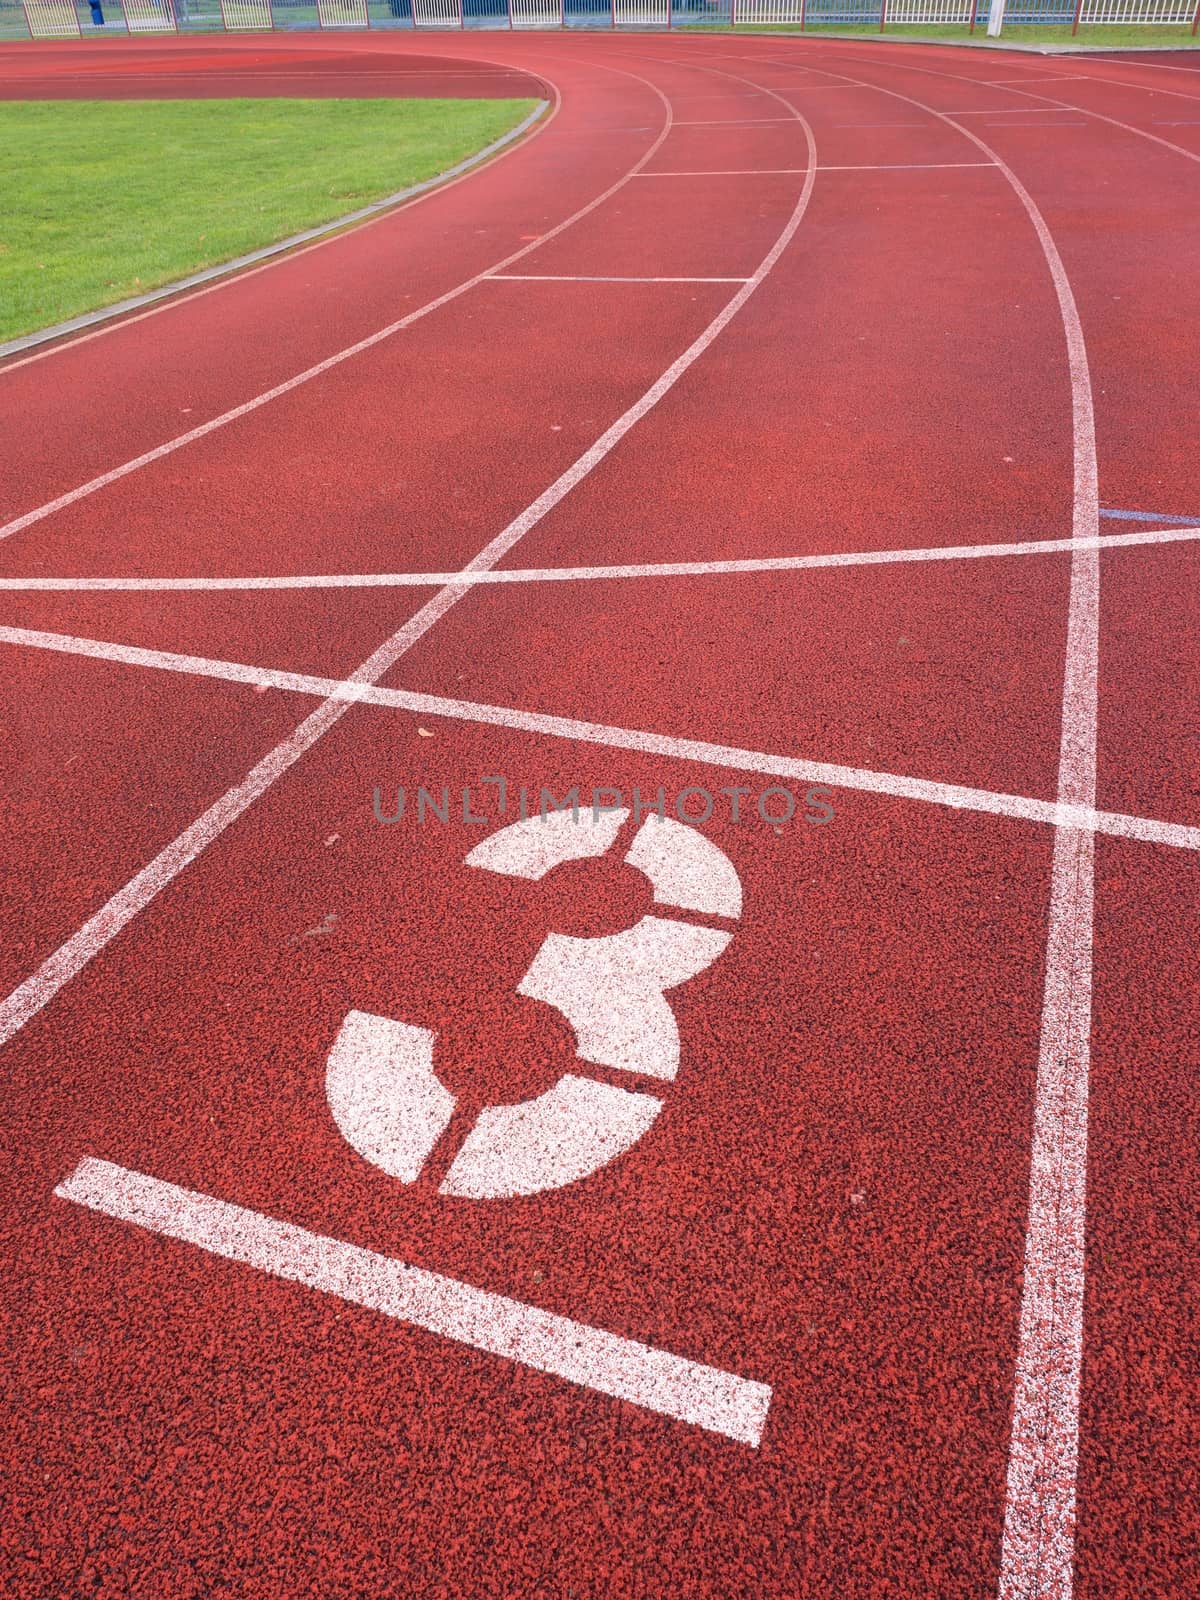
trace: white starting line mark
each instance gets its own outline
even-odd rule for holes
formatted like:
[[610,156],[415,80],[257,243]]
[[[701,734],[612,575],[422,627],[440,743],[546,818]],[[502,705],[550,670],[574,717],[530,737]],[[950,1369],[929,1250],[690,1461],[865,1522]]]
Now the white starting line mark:
[[57,1196],[106,1215],[376,1311],[422,1329],[755,1447],[759,1444],[772,1396],[771,1387],[434,1273],[109,1162],[88,1157],[54,1191]]

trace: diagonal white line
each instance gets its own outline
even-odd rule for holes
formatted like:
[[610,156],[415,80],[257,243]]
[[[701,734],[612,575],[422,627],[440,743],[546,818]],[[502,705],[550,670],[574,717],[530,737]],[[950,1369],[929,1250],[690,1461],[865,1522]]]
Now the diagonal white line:
[[754,772],[1040,823],[1071,830],[1096,831],[1143,842],[1200,850],[1200,828],[989,790],[596,723],[552,714],[461,700],[402,689],[163,651],[34,630],[0,627],[0,643],[78,655],[98,660],[299,693],[333,701],[396,709],[665,757]]
[[437,587],[453,583],[472,586],[571,581],[575,582],[784,572],[860,566],[1047,555],[1088,548],[1108,549],[1200,540],[1200,524],[1181,527],[1099,535],[1079,540],[1068,538],[974,545],[825,553],[815,555],[577,567],[491,569],[472,573],[436,572],[218,577],[0,577],[0,592],[170,592],[395,587]]
[[154,1233],[197,1246],[213,1254],[338,1297],[426,1331],[754,1447],[758,1446],[773,1394],[770,1387],[371,1251],[109,1162],[88,1157],[53,1191],[58,1197]]

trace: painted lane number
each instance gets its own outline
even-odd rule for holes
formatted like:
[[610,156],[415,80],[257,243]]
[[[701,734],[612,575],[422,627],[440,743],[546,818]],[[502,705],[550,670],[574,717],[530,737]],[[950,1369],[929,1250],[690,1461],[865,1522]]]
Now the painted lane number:
[[[666,992],[700,973],[723,953],[732,932],[649,914],[624,931],[591,939],[549,933],[518,987],[518,993],[556,1007],[575,1031],[578,1060],[660,1081],[674,1080],[680,1063],[680,1038]],[[593,1173],[635,1144],[663,1108],[658,1095],[615,1086],[582,1073],[566,1072],[550,1089],[524,1102],[484,1107],[454,1158],[438,1192],[447,1196],[495,1200],[557,1188]],[[336,1126],[360,1156],[404,1183],[415,1182],[453,1114],[456,1101],[434,1070],[435,1033],[428,1029],[355,1009],[346,1016],[326,1062],[326,1094]],[[651,816],[642,824],[623,860],[642,871],[653,886],[655,905],[733,919],[741,914],[741,886],[732,862],[701,833],[673,819]],[[465,856],[466,866],[535,881],[566,861],[602,855],[612,847],[629,810],[589,816],[564,810],[512,823],[486,838]]]

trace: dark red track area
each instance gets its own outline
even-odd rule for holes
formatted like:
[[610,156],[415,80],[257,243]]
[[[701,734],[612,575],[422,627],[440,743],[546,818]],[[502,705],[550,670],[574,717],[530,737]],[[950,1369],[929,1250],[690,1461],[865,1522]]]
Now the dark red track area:
[[[1,367],[0,611],[5,749],[0,1012],[9,1158],[0,1187],[9,1381],[0,1592],[24,1597],[712,1596],[1175,1600],[1198,1591],[1196,924],[1200,768],[1195,540],[1101,548],[1094,626],[1096,808],[1168,827],[1152,841],[1097,823],[1086,1178],[1086,1254],[1072,1582],[1008,1555],[1003,1533],[1030,1507],[1010,1482],[1034,1141],[1059,911],[1050,896],[1066,680],[1077,658],[1078,556],[990,548],[1084,534],[1080,484],[1097,469],[1104,536],[1200,519],[1195,432],[1200,125],[1187,126],[1191,78],[1118,57],[1085,61],[829,40],[482,34],[3,47],[0,97],[310,94],[534,95],[553,104],[541,128],[483,168],[359,229]],[[431,1031],[459,1110],[531,1099],[572,1066],[577,1041],[557,1011],[513,994],[549,934],[603,939],[662,909],[644,875],[607,856],[529,882],[463,865],[499,822],[376,821],[371,790],[462,789],[503,774],[514,791],[806,786],[786,763],[832,763],[832,822],[732,820],[723,804],[701,830],[735,865],[743,906],[721,959],[668,993],[683,1043],[660,1117],[631,1149],[574,1183],[501,1201],[440,1196],[450,1135],[411,1184],[360,1157],[330,1117],[325,1063],[352,1009]],[[757,1447],[503,1356],[55,1197],[54,1188],[91,1156],[771,1388]],[[364,675],[382,688],[301,751],[293,732],[392,635],[401,643]],[[600,574],[594,568],[855,555],[863,561],[781,570]],[[6,580],[262,580],[260,587],[34,590]],[[444,584],[483,552],[498,573],[584,568],[575,578]],[[289,579],[428,577],[428,582],[297,587]],[[724,327],[715,320],[749,279],[754,290]]]

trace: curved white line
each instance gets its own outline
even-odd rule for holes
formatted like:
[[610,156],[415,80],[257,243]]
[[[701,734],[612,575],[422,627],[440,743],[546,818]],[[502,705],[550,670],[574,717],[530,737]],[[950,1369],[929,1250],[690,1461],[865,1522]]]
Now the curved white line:
[[[1094,833],[1056,827],[1036,1091],[1020,1330],[1017,1354],[999,1583],[999,1600],[1071,1600],[1073,1577],[1084,1292],[1088,1092],[1094,909]],[[1098,496],[1093,402],[1083,332],[1068,277],[1051,234],[1034,200],[999,154],[953,116],[875,83],[861,85],[924,110],[958,131],[997,163],[1033,224],[1053,282],[1064,328],[1072,393],[1074,482],[1071,566],[1058,785],[1058,805],[1093,810],[1095,794],[1099,605]]]

